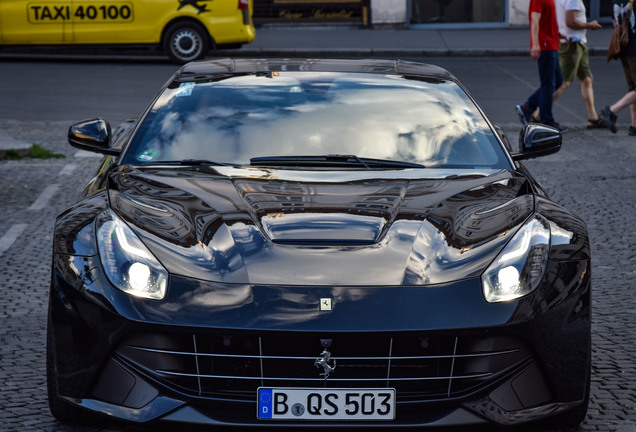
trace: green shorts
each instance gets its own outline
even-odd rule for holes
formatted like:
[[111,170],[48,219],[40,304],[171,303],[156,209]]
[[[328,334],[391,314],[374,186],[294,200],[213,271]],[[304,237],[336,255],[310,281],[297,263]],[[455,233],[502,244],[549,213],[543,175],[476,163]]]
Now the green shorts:
[[620,57],[624,72],[629,92],[636,90],[636,57],[628,57],[622,56]]
[[570,82],[574,81],[575,76],[582,80],[592,75],[589,63],[589,54],[587,46],[581,43],[569,42],[560,45],[559,52],[560,64],[564,81]]

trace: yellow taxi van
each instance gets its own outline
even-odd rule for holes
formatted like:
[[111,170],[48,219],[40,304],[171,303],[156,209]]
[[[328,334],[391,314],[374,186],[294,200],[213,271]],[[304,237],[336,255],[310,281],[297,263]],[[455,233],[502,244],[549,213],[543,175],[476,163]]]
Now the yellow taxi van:
[[0,0],[0,45],[64,45],[77,44],[88,45],[159,44],[173,62],[182,63],[202,58],[210,49],[237,48],[255,38],[255,30],[252,20],[253,0]]

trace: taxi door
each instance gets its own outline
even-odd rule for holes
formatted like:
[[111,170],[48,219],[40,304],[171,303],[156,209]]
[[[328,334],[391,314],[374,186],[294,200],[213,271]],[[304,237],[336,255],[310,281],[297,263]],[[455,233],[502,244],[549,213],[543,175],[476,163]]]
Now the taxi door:
[[59,44],[69,41],[71,28],[70,23],[71,4],[70,0],[47,0],[43,1],[11,0],[0,0],[0,43],[5,44]]
[[73,20],[73,38],[75,43],[86,44],[120,44],[129,43],[134,44],[159,43],[161,35],[162,27],[165,22],[166,11],[172,12],[178,8],[178,0],[72,0],[74,13]]

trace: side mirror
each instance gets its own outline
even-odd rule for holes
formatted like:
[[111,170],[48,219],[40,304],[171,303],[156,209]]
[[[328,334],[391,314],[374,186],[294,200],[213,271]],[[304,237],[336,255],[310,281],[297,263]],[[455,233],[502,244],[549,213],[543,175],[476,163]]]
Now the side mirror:
[[557,129],[543,124],[529,123],[521,130],[519,138],[519,153],[515,153],[510,156],[516,161],[549,155],[559,151],[562,143],[562,137],[561,132]]
[[86,120],[70,126],[68,133],[68,140],[70,145],[79,149],[109,155],[117,155],[121,152],[121,148],[114,148],[110,147],[112,134],[110,124],[102,119],[98,118],[96,119]]

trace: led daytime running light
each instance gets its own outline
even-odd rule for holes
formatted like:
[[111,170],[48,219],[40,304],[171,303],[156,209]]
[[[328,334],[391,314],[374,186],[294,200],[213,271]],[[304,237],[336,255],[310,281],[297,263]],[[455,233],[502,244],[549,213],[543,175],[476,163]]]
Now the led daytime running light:
[[165,269],[146,247],[143,243],[127,225],[110,210],[101,214],[97,221],[97,245],[104,270],[110,282],[119,289],[134,296],[159,300],[165,297],[167,286],[168,274]]
[[535,290],[541,282],[547,266],[550,244],[550,233],[549,224],[542,216],[536,215],[517,232],[495,260],[482,275],[482,286],[485,298],[489,302],[498,302],[514,300],[529,294]]

